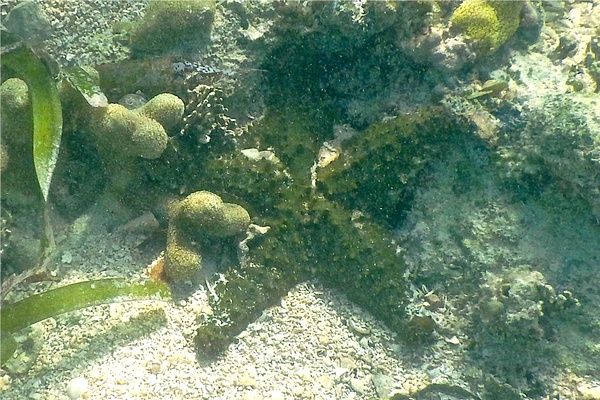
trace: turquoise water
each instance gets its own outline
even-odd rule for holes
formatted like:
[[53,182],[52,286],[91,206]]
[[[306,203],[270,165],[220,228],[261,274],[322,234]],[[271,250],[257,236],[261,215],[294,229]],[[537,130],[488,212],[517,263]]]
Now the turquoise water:
[[[600,130],[598,4],[503,3],[469,0],[463,3],[375,2],[215,2],[211,1],[83,2],[71,10],[41,2],[3,4],[2,71],[2,346],[2,388],[10,399],[36,393],[35,398],[78,398],[78,384],[89,398],[127,398],[112,386],[128,389],[142,384],[165,398],[232,398],[250,391],[261,398],[428,398],[433,395],[488,399],[596,398],[599,385],[598,265],[600,258]],[[301,332],[334,321],[331,334],[320,333],[295,363],[316,369],[331,365],[308,390],[317,373],[301,371],[296,391],[274,371],[258,356],[238,380],[227,381],[219,363],[238,351],[247,338],[273,337],[276,318],[287,320],[280,343],[306,341]],[[161,362],[138,364],[144,346],[168,357],[172,368],[191,365],[182,390]],[[371,355],[350,362],[329,346],[353,343]],[[132,382],[111,375],[111,357],[119,361]],[[285,304],[291,290],[311,305],[312,314],[294,296]],[[213,385],[195,382],[193,374],[211,377]],[[330,295],[344,300],[320,301],[323,290]],[[279,378],[263,378],[261,367]]]

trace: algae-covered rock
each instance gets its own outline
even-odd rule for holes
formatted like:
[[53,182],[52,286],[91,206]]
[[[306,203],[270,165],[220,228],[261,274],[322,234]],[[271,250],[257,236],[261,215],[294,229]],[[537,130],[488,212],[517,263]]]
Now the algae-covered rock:
[[249,129],[247,135],[239,139],[272,149],[278,161],[273,162],[261,157],[247,157],[248,152],[218,157],[206,165],[211,171],[227,171],[227,180],[217,173],[203,175],[203,187],[249,201],[254,219],[260,224],[272,227],[259,239],[250,243],[246,262],[224,272],[225,279],[216,284],[215,291],[220,294],[211,305],[213,314],[202,319],[196,340],[200,352],[211,355],[222,351],[241,330],[301,280],[316,277],[327,285],[342,288],[351,300],[366,307],[391,328],[414,343],[427,339],[435,328],[426,317],[421,325],[408,328],[405,310],[408,290],[403,276],[406,271],[403,258],[392,240],[389,225],[397,222],[394,213],[405,206],[401,201],[412,193],[418,175],[458,129],[439,108],[420,110],[411,115],[402,115],[391,121],[379,124],[343,142],[339,158],[317,170],[315,183],[308,174],[319,152],[319,139],[332,129],[331,120],[311,117],[315,111],[287,107],[268,114]]
[[197,42],[205,39],[209,36],[214,16],[216,5],[215,0],[183,0],[167,1],[153,0],[148,3],[144,17],[131,28],[130,35],[130,45],[133,51],[155,53],[164,51],[181,45],[189,41]]
[[201,266],[202,259],[198,243],[207,238],[223,238],[236,235],[245,232],[250,223],[250,216],[244,208],[236,204],[224,203],[218,195],[205,191],[200,191],[191,194],[183,200],[172,206],[169,215],[169,224],[167,244],[165,259],[165,273],[171,280],[179,280],[190,278]]
[[344,142],[342,146],[353,151],[342,152],[339,159],[318,170],[318,186],[329,198],[349,208],[356,208],[368,213],[377,219],[387,222],[392,226],[397,223],[412,195],[412,186],[420,172],[424,170],[428,162],[444,149],[443,144],[452,138],[456,129],[447,113],[440,109],[432,107],[428,109],[421,109],[410,114],[402,115],[381,123],[374,124],[361,135],[357,135]]
[[599,103],[597,97],[578,93],[571,93],[545,97],[538,103],[533,103],[529,112],[525,119],[525,126],[521,129],[504,134],[497,150],[499,166],[507,178],[514,180],[520,185],[537,191],[552,183],[557,183],[561,191],[570,197],[584,199],[590,206],[592,212],[596,218],[600,217],[600,145]]
[[451,26],[463,32],[470,38],[476,42],[481,51],[486,52],[493,53],[516,32],[520,23],[520,15],[524,2],[520,1],[469,0],[466,0],[455,10],[451,18]]

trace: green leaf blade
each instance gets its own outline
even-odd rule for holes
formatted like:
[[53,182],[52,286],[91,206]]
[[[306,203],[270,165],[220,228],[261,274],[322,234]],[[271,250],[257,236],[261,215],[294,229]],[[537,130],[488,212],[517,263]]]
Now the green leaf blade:
[[98,305],[129,301],[146,300],[157,300],[164,301],[170,299],[170,290],[166,283],[149,280],[131,281],[119,278],[105,279],[81,282],[61,287],[31,296],[11,304],[3,305],[0,317],[0,326],[3,332],[13,333],[35,323],[64,313]]
[[[23,44],[2,54],[1,63],[7,66],[26,82],[30,93],[33,117],[33,155],[35,168],[38,181],[44,200],[47,201],[52,176],[58,157],[62,132],[62,110],[58,90],[50,69],[32,50]],[[13,39],[8,33],[3,32],[2,39]]]

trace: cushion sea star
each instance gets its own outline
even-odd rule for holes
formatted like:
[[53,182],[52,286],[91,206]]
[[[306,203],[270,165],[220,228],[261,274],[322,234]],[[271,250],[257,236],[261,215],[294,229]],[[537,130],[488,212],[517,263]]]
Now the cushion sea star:
[[242,264],[229,268],[215,287],[217,295],[212,304],[213,314],[205,317],[198,330],[197,343],[202,354],[217,354],[267,307],[275,304],[294,285],[305,279],[316,278],[328,285],[338,288],[352,300],[369,310],[394,330],[410,340],[419,340],[431,333],[435,326],[432,320],[425,318],[406,319],[407,283],[403,277],[405,266],[392,237],[392,227],[409,201],[419,175],[429,161],[436,157],[460,127],[440,108],[427,108],[374,125],[363,133],[344,142],[345,151],[333,162],[318,171],[318,184],[312,186],[309,172],[323,138],[333,128],[332,120],[308,110],[291,107],[270,112],[238,139],[238,147],[272,148],[281,161],[274,163],[266,159],[250,160],[238,150],[220,154],[206,161],[206,169],[216,172],[198,176],[197,186],[230,198],[243,205],[253,217],[255,223],[272,227],[267,234],[250,242],[249,253]]

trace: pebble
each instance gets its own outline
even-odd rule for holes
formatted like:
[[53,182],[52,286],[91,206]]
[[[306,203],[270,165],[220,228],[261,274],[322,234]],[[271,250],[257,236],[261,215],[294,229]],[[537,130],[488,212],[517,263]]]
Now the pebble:
[[350,382],[351,389],[360,394],[364,394],[368,392],[369,390],[370,383],[371,379],[369,377],[365,378],[352,378],[351,377]]
[[297,375],[303,380],[306,381],[312,381],[312,378],[310,369],[306,368],[303,368],[299,370]]
[[271,390],[268,394],[266,399],[271,400],[285,400],[285,396],[281,391],[275,390]]
[[371,333],[371,329],[365,324],[363,322],[359,322],[355,320],[351,319],[348,322],[348,326],[352,331],[361,335],[367,335]]
[[70,400],[75,400],[81,397],[82,394],[88,390],[88,382],[86,378],[81,377],[78,377],[71,379],[67,385],[66,393]]
[[292,387],[292,394],[299,397],[303,395],[304,393],[304,389],[302,386],[296,385]]
[[448,343],[456,345],[460,345],[461,342],[460,341],[456,336],[452,336],[451,338],[447,338],[444,340]]
[[581,395],[581,399],[592,400],[600,400],[600,386],[585,386],[581,385],[583,386],[578,387],[578,391]]
[[73,258],[71,253],[67,251],[65,251],[62,256],[61,258],[61,262],[66,264],[70,264],[72,262]]
[[322,385],[326,390],[330,390],[333,388],[334,382],[331,376],[325,374],[320,376],[316,378],[316,381]]
[[263,400],[263,398],[259,392],[255,390],[252,390],[247,392],[242,395],[241,400]]
[[12,379],[9,375],[5,375],[1,377],[0,378],[0,391],[2,391],[7,390],[10,386]]
[[339,367],[347,370],[351,370],[355,368],[356,368],[356,364],[354,360],[348,357],[340,357],[339,360]]
[[374,374],[372,377],[372,381],[375,388],[377,395],[380,399],[384,399],[389,397],[391,391],[394,383],[394,378],[383,374]]
[[139,233],[150,234],[156,230],[159,226],[159,222],[156,218],[152,212],[146,212],[123,225],[118,228],[118,231],[122,232]]
[[318,338],[319,343],[322,345],[327,345],[331,342],[330,338],[326,335],[320,335]]
[[256,380],[247,374],[245,374],[241,376],[243,377],[238,378],[236,382],[237,387],[238,386],[245,387],[256,387],[257,383]]

